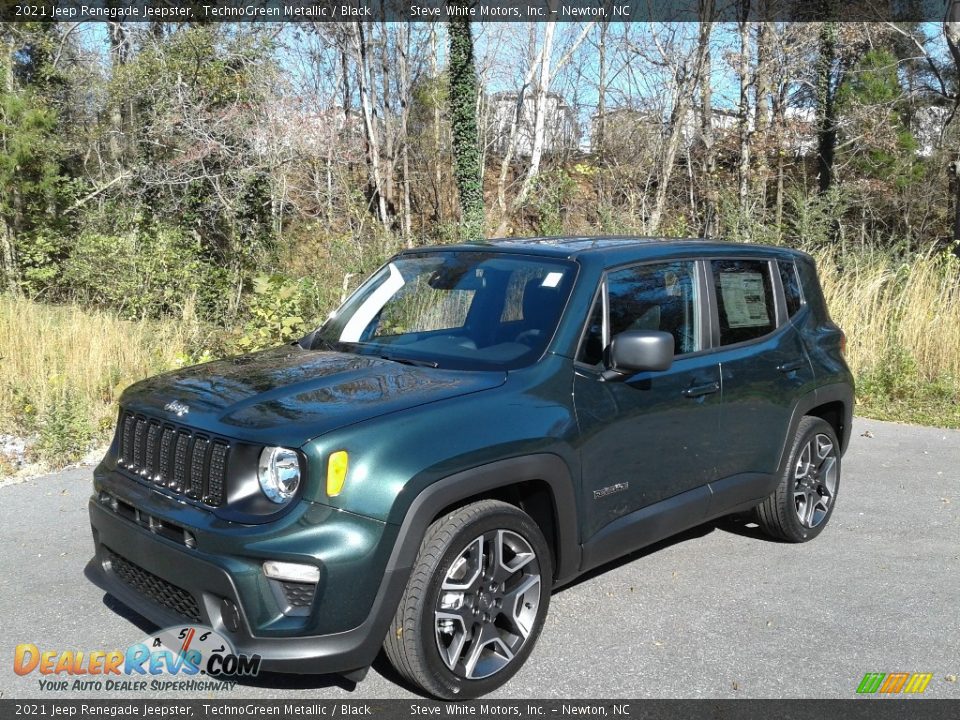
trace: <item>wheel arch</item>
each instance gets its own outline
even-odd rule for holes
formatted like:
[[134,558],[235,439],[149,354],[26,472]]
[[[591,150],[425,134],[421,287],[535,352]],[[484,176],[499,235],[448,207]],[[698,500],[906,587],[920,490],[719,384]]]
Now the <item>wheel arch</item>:
[[556,585],[572,579],[579,570],[580,552],[575,496],[571,474],[567,465],[557,454],[541,453],[497,461],[455,473],[426,487],[412,501],[404,517],[391,563],[397,569],[409,570],[413,565],[427,529],[434,520],[464,505],[483,499],[498,499],[525,510],[538,525],[551,549]]
[[800,422],[804,416],[820,417],[833,427],[839,441],[841,456],[846,450],[850,441],[854,398],[853,389],[849,384],[837,383],[819,387],[797,400],[792,411],[788,432],[785,436],[778,467],[782,468],[789,452],[792,440],[796,433]]

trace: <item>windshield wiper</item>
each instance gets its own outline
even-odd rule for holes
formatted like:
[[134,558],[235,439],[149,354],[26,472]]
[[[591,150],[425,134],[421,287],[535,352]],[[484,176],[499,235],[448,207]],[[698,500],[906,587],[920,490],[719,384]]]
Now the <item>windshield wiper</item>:
[[438,368],[439,364],[436,361],[422,360],[400,357],[385,354],[378,356],[382,359],[389,361],[412,366]]

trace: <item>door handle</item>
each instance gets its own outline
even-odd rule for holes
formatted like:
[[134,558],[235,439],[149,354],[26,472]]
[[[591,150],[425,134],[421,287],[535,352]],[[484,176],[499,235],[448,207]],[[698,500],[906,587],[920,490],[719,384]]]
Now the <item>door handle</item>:
[[683,396],[689,398],[696,398],[712,394],[718,392],[720,389],[720,383],[715,381],[707,384],[693,386],[687,389],[682,392]]
[[777,369],[782,373],[787,374],[799,370],[803,367],[803,363],[802,359],[797,361],[793,361],[779,365]]

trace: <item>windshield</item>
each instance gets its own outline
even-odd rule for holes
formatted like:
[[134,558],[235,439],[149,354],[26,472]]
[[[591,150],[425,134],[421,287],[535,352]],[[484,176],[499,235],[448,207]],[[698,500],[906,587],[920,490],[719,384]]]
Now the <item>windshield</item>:
[[397,256],[359,288],[319,331],[313,347],[372,355],[412,364],[463,369],[513,369],[529,365],[542,355],[553,335],[576,273],[576,266],[568,261],[469,251],[436,251]]

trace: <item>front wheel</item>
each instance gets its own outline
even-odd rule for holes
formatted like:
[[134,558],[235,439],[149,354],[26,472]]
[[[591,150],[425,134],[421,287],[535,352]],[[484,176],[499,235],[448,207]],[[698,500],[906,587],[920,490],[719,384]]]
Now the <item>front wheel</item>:
[[840,447],[833,428],[821,418],[806,416],[799,423],[788,460],[782,471],[778,487],[756,510],[758,525],[770,535],[791,542],[806,542],[817,536],[826,525],[834,510],[840,479]]
[[443,699],[463,699],[479,697],[503,685],[520,667],[531,652],[541,630],[548,609],[552,584],[551,555],[540,529],[530,517],[515,507],[499,501],[483,500],[458,509],[432,523],[426,534],[416,563],[385,642],[386,655],[398,673],[433,696]]

